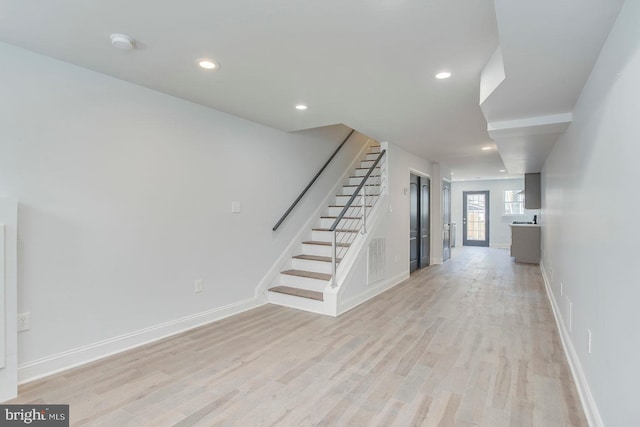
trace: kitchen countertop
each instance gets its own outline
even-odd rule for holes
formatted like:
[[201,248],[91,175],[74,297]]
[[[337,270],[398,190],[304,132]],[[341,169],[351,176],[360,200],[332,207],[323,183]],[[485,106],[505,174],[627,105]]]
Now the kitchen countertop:
[[540,227],[540,224],[508,224],[512,227]]

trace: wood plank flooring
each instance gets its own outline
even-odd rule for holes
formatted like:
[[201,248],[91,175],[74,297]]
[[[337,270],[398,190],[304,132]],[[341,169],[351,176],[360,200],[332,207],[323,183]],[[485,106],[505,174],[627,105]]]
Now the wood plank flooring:
[[546,427],[587,426],[560,343],[538,266],[514,264],[505,249],[456,248],[450,261],[418,271],[404,283],[336,319],[276,306],[268,305],[191,331],[22,386],[16,403],[70,403],[71,424],[81,426],[483,426]]

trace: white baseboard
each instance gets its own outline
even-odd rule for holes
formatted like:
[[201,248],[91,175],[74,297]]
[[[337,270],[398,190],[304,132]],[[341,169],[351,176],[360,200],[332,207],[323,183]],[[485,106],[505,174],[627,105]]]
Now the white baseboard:
[[405,271],[391,278],[382,281],[378,284],[370,288],[366,291],[352,297],[340,304],[338,314],[340,315],[373,298],[378,295],[394,287],[410,277],[409,272]]
[[509,249],[511,245],[510,244],[502,243],[491,243],[490,246],[491,248],[504,249]]
[[157,325],[70,350],[33,361],[18,366],[18,383],[22,384],[100,359],[174,335],[254,308],[265,303],[256,298],[250,298],[238,302]]
[[565,325],[550,285],[543,262],[541,259],[540,266],[547,295],[550,302],[563,347],[579,396],[589,427],[605,427],[598,410],[596,403],[592,394],[587,380],[567,329]]

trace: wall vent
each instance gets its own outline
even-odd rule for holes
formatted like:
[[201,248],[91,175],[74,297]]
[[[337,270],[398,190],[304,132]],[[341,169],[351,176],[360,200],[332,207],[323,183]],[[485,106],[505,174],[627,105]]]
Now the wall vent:
[[368,248],[367,284],[372,284],[385,278],[386,262],[386,238],[375,238],[370,241]]

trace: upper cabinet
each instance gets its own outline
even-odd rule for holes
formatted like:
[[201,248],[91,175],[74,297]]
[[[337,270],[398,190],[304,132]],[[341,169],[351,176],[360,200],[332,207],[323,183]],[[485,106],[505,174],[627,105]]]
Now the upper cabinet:
[[525,208],[532,210],[537,209],[541,209],[541,178],[540,173],[526,173],[525,176]]

